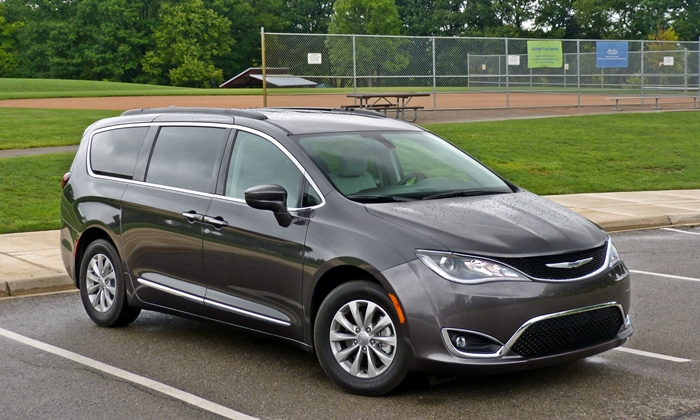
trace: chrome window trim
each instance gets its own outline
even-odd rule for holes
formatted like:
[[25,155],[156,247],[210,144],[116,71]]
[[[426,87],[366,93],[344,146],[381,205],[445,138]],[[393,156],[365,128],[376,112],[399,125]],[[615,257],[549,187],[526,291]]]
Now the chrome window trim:
[[272,323],[289,327],[291,323],[267,316],[225,304],[209,299],[204,298],[181,291],[177,289],[162,285],[142,278],[138,278],[137,282],[142,285],[176,296],[205,305],[208,305],[242,315],[258,319]]
[[200,196],[213,198],[218,197],[231,201],[245,203],[245,200],[226,196],[169,186],[113,176],[96,174],[92,168],[91,162],[92,142],[95,135],[104,132],[118,129],[140,127],[150,127],[154,126],[165,127],[175,126],[184,127],[204,127],[228,129],[247,132],[263,138],[269,141],[287,156],[293,163],[309,183],[321,200],[321,203],[314,206],[295,208],[289,208],[288,211],[314,210],[323,207],[326,203],[325,198],[315,182],[304,168],[293,155],[276,140],[271,136],[258,130],[234,124],[194,122],[189,123],[185,122],[149,122],[145,123],[129,123],[111,126],[98,129],[92,132],[88,141],[86,162],[88,174],[94,178],[121,182],[131,184],[155,187],[178,192],[192,193]]
[[451,354],[458,357],[476,359],[495,359],[505,357],[515,343],[524,333],[529,327],[538,322],[549,319],[611,307],[617,307],[620,311],[623,318],[623,325],[617,335],[631,327],[629,316],[625,316],[624,309],[622,305],[616,302],[606,303],[548,314],[532,318],[524,323],[497,352],[488,354],[463,352],[454,347],[449,337],[448,331],[462,331],[466,333],[475,334],[483,336],[500,343],[500,341],[494,338],[482,333],[474,331],[456,328],[442,328],[442,334],[444,343]]
[[[596,277],[607,270],[611,269],[610,264],[612,253],[612,240],[608,235],[607,243],[606,256],[605,260],[599,269],[587,275],[580,277],[565,279],[547,279],[539,278],[528,275],[520,270],[493,258],[461,253],[445,251],[438,251],[423,249],[416,249],[416,252],[430,253],[434,254],[451,255],[487,261],[506,267],[519,273],[527,279],[551,283],[559,283],[584,280]],[[487,278],[471,281],[467,281],[448,275],[442,275],[432,267],[430,267],[432,271],[441,277],[447,280],[466,285],[482,284],[483,283],[501,281],[524,281],[520,279],[497,278],[493,279]],[[423,260],[419,257],[418,259]]]

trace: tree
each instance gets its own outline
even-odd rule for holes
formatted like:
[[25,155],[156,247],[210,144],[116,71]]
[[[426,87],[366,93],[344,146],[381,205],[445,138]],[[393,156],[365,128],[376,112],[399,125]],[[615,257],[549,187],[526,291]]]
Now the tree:
[[222,70],[214,65],[214,58],[229,52],[234,41],[229,37],[230,21],[213,10],[206,8],[202,0],[185,0],[174,5],[169,3],[162,5],[159,22],[154,32],[155,49],[147,52],[142,61],[144,71],[152,77],[152,81],[159,83],[168,82],[174,86],[208,87],[216,86],[223,81]]
[[15,33],[22,24],[21,22],[11,23],[6,23],[6,8],[4,4],[0,3],[0,77],[10,77],[14,75],[17,67],[18,59],[15,50],[15,45],[16,43],[14,39]]
[[405,35],[418,36],[459,36],[466,27],[465,18],[463,11],[470,2],[463,0],[398,0],[396,5],[403,23],[403,27]]
[[[355,64],[358,76],[371,76],[365,79],[370,87],[375,77],[384,74],[396,74],[408,66],[409,58],[401,49],[407,43],[407,39],[363,37],[357,39],[354,53],[352,41],[349,37],[328,37],[326,43],[329,53],[329,58],[334,68],[334,74],[353,75],[353,64]],[[401,28],[401,23],[398,12],[393,0],[337,0],[334,6],[334,13],[329,26],[329,33],[334,34],[385,35],[399,35]],[[352,63],[355,57],[356,63]]]

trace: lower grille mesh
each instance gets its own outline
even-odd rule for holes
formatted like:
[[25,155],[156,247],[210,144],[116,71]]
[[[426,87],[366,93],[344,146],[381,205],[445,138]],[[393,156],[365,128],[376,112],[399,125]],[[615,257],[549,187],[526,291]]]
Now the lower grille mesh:
[[532,325],[520,336],[511,349],[523,357],[534,357],[591,346],[613,339],[618,333],[624,322],[622,314],[618,307],[605,308],[542,320]]

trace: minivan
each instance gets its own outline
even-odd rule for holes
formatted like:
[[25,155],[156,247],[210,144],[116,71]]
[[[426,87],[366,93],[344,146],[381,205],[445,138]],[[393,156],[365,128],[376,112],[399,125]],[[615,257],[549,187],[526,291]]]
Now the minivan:
[[88,316],[99,326],[116,327],[133,323],[144,309],[218,323],[275,338],[315,353],[325,373],[344,390],[361,395],[383,395],[398,386],[409,371],[471,375],[518,371],[581,359],[624,344],[634,331],[630,323],[630,276],[610,237],[599,226],[565,208],[509,182],[451,143],[420,127],[370,111],[346,109],[214,109],[174,108],[132,110],[87,127],[70,170],[64,177],[61,199],[61,253],[67,272],[73,278]]

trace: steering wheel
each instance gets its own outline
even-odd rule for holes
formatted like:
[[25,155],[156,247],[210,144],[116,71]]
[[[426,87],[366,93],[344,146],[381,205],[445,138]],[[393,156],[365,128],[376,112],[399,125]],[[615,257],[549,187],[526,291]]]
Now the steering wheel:
[[415,178],[414,184],[416,184],[428,178],[428,176],[421,172],[417,171],[416,172],[412,172],[408,174],[401,178],[397,184],[398,185],[406,185],[406,183],[410,180]]

